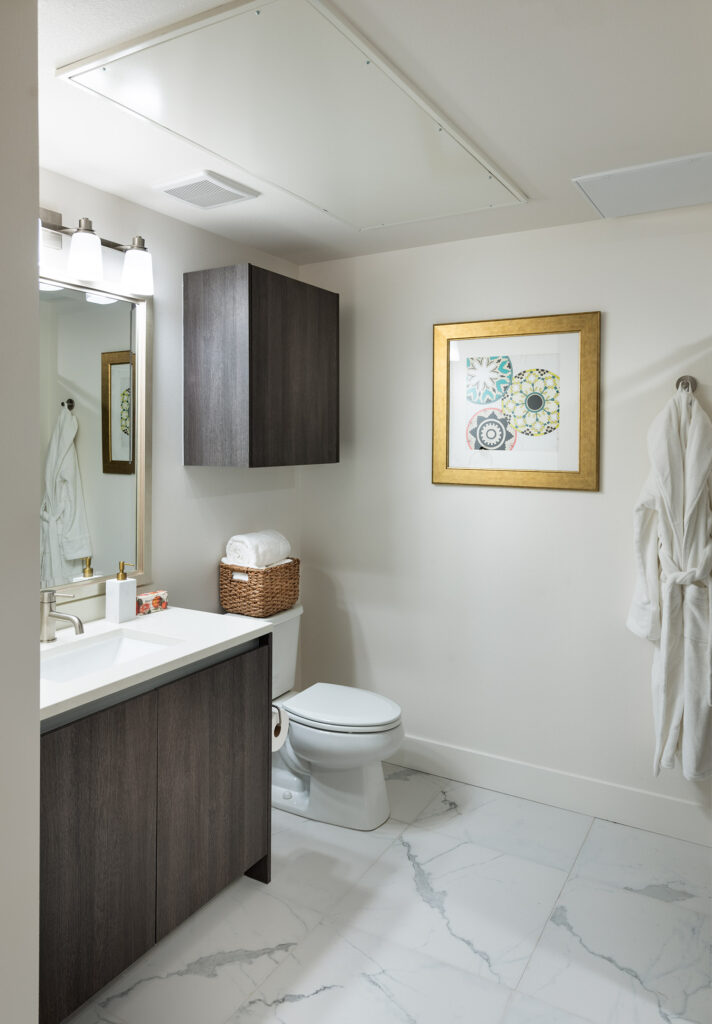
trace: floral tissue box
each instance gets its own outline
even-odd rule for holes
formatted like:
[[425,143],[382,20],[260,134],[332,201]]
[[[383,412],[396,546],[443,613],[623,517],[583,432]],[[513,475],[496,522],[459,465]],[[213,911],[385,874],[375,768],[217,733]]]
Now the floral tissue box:
[[167,591],[163,590],[148,592],[138,594],[136,600],[136,615],[143,615],[163,610],[167,608]]

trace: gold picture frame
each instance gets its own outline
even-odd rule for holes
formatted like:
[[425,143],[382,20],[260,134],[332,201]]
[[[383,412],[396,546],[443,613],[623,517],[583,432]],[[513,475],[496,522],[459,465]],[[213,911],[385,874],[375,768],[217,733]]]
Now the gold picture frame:
[[135,415],[134,411],[135,381],[135,356],[130,350],[101,353],[102,446],[103,473],[108,474],[133,474],[135,470]]
[[600,312],[582,313],[433,325],[433,483],[570,489],[596,491],[599,487],[599,426]]

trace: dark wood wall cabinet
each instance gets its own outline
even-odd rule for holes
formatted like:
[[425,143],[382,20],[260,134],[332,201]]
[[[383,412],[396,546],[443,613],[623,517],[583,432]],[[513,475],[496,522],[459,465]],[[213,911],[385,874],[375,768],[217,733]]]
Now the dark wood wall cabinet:
[[40,1024],[58,1024],[191,913],[243,873],[269,882],[270,860],[270,645],[262,646],[41,736]]
[[339,295],[246,263],[236,266],[191,272],[184,275],[184,465],[274,466],[331,463],[339,460]]

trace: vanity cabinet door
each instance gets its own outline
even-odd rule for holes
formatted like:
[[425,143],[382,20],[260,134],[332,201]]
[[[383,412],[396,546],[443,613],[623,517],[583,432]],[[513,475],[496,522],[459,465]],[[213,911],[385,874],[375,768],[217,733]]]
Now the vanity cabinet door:
[[270,646],[265,645],[160,688],[158,692],[158,810],[156,931],[159,940],[232,881],[245,873],[269,882],[271,749]]
[[41,736],[40,1024],[60,1022],[155,943],[156,693],[152,692],[92,715]]

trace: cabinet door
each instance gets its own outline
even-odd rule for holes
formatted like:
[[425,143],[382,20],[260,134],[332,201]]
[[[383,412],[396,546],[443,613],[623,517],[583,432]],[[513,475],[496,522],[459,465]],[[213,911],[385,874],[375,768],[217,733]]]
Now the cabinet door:
[[156,693],[149,693],[43,735],[41,747],[40,1023],[58,1023],[155,943]]
[[339,295],[250,265],[250,466],[271,466],[331,463],[339,461]]
[[162,687],[158,692],[158,804],[156,938],[161,938],[233,880],[248,871],[264,881],[269,881],[271,755],[270,748],[270,647],[266,645]]
[[248,264],[235,266],[187,273],[184,277],[184,465],[249,466],[249,313]]

